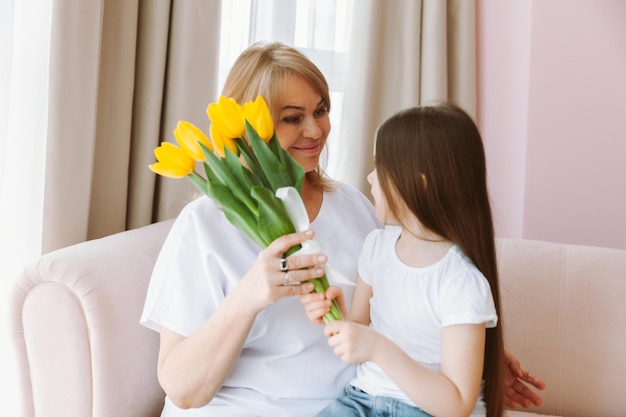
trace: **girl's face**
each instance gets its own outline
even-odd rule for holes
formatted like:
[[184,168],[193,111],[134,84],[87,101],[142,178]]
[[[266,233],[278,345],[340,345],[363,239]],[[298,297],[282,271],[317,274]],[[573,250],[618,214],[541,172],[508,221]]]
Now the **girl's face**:
[[371,193],[374,199],[375,208],[377,217],[380,221],[384,223],[388,223],[389,221],[388,215],[387,202],[383,194],[379,183],[377,173],[375,168],[373,171],[368,174],[367,179],[368,182],[371,186]]
[[294,160],[302,166],[305,172],[311,172],[318,166],[321,152],[325,145],[330,129],[330,122],[327,108],[320,95],[305,81],[301,77],[293,76],[288,80],[284,103],[280,109],[275,127],[277,137],[282,148],[286,150]]

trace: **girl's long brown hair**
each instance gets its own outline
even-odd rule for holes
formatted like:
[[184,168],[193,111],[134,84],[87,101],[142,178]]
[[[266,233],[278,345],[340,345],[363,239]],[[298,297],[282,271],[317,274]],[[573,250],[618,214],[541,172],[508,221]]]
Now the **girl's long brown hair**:
[[484,275],[490,284],[499,320],[498,326],[486,330],[483,378],[485,382],[484,393],[488,417],[501,417],[503,410],[503,377],[504,355],[500,298],[492,216],[487,187],[485,154],[480,134],[472,119],[456,105],[441,105],[406,109],[396,114],[382,124],[377,133],[375,154],[378,179],[389,208],[395,218],[401,220],[402,209],[408,209],[420,222],[423,226],[457,245]]

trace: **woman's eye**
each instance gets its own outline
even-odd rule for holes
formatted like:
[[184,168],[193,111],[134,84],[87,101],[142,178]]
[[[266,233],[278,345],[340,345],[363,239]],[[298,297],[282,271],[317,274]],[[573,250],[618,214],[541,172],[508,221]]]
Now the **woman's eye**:
[[282,119],[282,121],[285,123],[291,124],[295,124],[299,123],[302,119],[302,117],[300,116],[287,116]]
[[324,107],[319,109],[314,112],[314,117],[316,118],[320,118],[325,116],[328,112],[327,108]]

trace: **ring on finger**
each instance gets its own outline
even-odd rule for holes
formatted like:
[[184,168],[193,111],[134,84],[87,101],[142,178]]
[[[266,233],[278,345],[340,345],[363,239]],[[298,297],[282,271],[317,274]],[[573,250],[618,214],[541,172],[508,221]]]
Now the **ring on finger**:
[[289,286],[300,285],[301,283],[302,282],[296,281],[291,281],[290,277],[289,272],[285,272],[284,275],[284,281],[283,286]]
[[283,255],[280,259],[280,271],[283,272],[289,271],[288,270],[286,257]]

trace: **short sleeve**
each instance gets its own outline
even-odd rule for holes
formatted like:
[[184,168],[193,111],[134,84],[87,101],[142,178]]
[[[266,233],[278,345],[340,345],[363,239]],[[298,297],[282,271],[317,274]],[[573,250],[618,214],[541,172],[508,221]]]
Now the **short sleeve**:
[[487,280],[476,268],[472,267],[459,271],[443,282],[440,294],[441,316],[441,321],[443,326],[447,326],[459,324],[474,324],[485,323],[488,328],[497,326],[497,316],[494,302],[490,286]]
[[[181,212],[165,241],[154,267],[140,323],[156,331],[162,326],[185,336],[189,336],[205,323],[229,291],[233,287],[253,261],[260,248],[244,236],[227,221],[219,208],[206,197],[202,197],[186,206]],[[237,253],[226,248],[238,247]]]

